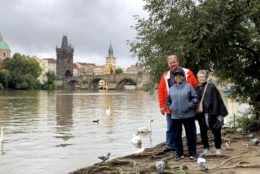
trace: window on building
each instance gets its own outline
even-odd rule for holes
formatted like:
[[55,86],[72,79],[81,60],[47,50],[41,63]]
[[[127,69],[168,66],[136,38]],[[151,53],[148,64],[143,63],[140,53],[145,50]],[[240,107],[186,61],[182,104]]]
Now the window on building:
[[7,53],[3,52],[3,57],[6,57],[6,54]]

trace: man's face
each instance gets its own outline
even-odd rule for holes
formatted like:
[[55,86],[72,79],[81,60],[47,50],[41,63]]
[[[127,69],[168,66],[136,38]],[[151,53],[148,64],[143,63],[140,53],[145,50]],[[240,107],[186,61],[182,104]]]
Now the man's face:
[[179,63],[176,59],[177,58],[170,58],[168,61],[168,65],[171,71],[176,71],[174,70],[178,69]]

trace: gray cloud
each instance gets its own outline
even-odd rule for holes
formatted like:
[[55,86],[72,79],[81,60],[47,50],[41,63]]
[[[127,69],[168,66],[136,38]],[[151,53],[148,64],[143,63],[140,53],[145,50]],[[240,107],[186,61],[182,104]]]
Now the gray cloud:
[[111,41],[118,64],[125,65],[135,63],[137,59],[133,59],[125,40],[132,40],[135,35],[135,31],[129,27],[135,24],[134,14],[145,15],[142,9],[143,4],[143,0],[54,0],[14,0],[10,1],[6,0],[0,0],[1,11],[0,12],[0,32],[8,43],[13,52],[20,52],[24,54],[35,55],[41,58],[48,57],[56,57],[55,46],[60,47],[62,35],[67,34],[69,41],[75,49],[74,56],[76,61],[80,61],[93,62],[99,64],[104,64],[108,52],[109,42]]

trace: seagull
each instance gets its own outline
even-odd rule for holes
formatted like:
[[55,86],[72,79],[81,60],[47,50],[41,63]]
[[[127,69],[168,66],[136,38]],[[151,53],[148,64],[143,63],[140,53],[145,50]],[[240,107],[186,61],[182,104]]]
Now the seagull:
[[110,151],[106,156],[99,156],[98,158],[102,160],[104,162],[109,159],[110,155]]
[[95,119],[97,120],[92,120],[92,122],[97,123],[99,123],[99,119]]
[[204,171],[208,170],[208,165],[207,167],[206,159],[201,157],[200,156],[197,160],[197,164],[200,165],[202,171]]
[[142,141],[140,135],[136,134],[133,134],[133,136],[131,140],[131,143],[135,145],[140,147],[142,143]]
[[244,132],[245,131],[241,128],[237,128],[236,131],[238,133],[243,134]]
[[1,127],[1,132],[0,139],[0,143],[3,143],[4,139],[4,132],[5,128],[3,127]]
[[153,121],[154,120],[150,120],[149,123],[149,128],[145,127],[142,127],[138,128],[137,132],[140,133],[150,133],[152,130],[151,124]]
[[106,109],[106,114],[107,116],[111,116],[111,108],[109,107],[110,108]]
[[255,138],[250,141],[251,143],[251,144],[255,145],[255,146],[259,144],[260,142],[258,138]]
[[251,139],[254,138],[254,133],[253,135],[252,133],[248,135],[247,138]]
[[161,160],[155,162],[155,166],[159,173],[164,173],[165,167],[165,162]]

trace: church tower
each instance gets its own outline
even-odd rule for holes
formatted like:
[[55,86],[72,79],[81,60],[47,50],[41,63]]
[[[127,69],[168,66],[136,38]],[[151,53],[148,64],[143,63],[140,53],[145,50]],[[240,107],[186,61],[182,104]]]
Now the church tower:
[[9,46],[3,39],[2,35],[0,33],[0,61],[4,60],[6,58],[10,58],[11,56],[11,51]]
[[70,45],[72,44],[68,44],[68,40],[66,35],[64,35],[62,39],[62,41],[61,48],[56,47],[57,58],[56,67],[57,77],[61,80],[63,80],[67,78],[68,77],[72,77],[73,75],[73,58],[74,48]]
[[110,73],[115,73],[116,61],[116,59],[113,55],[113,50],[111,42],[110,43],[108,53],[108,57],[106,57],[106,67],[109,68]]

